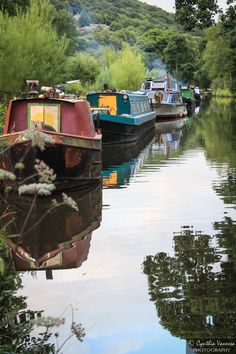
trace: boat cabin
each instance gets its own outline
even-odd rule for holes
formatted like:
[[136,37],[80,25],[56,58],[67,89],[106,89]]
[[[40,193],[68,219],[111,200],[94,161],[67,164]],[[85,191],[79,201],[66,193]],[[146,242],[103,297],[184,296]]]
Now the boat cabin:
[[141,90],[142,92],[151,91],[167,91],[180,92],[180,87],[179,83],[173,80],[155,80],[149,79],[142,83]]
[[10,101],[4,127],[3,133],[6,134],[23,131],[29,129],[36,128],[36,127],[46,131],[50,131],[73,136],[84,136],[94,138],[96,134],[88,102],[84,100],[49,99],[45,98],[31,98],[27,99],[18,99]]
[[128,93],[112,92],[107,92],[103,93],[92,93],[87,95],[87,99],[93,109],[98,108],[107,109],[107,113],[111,115],[118,116],[135,116],[150,112],[151,110],[150,104],[149,100],[147,96],[143,94]]

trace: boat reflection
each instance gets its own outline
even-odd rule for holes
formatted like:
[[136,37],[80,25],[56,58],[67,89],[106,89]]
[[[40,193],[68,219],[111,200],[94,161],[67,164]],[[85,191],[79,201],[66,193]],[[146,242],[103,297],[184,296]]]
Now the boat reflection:
[[182,130],[186,124],[188,118],[182,118],[180,119],[164,121],[156,123],[155,136],[154,142],[153,142],[151,150],[165,155],[166,158],[170,158],[171,152],[177,151],[179,147],[180,142],[182,135]]
[[[92,232],[100,226],[102,205],[102,191],[101,182],[95,187],[83,190],[75,190],[68,195],[77,203],[79,211],[77,211],[64,204],[57,207],[48,213],[53,202],[55,203],[52,198],[42,198],[37,201],[30,212],[32,200],[27,197],[18,196],[14,196],[6,207],[5,212],[2,217],[2,221],[6,224],[13,215],[15,215],[15,219],[14,223],[9,223],[6,232],[9,236],[5,240],[5,244],[7,245],[12,263],[15,269],[20,271],[31,270],[46,270],[47,278],[52,278],[52,269],[58,269],[79,268],[87,258],[89,251]],[[56,199],[60,203],[61,195]]]
[[102,154],[103,154],[103,187],[108,188],[116,188],[123,187],[129,184],[131,178],[136,175],[144,163],[147,157],[150,150],[150,145],[153,140],[154,136],[154,130],[153,130],[137,143],[122,144],[110,146],[104,146]]

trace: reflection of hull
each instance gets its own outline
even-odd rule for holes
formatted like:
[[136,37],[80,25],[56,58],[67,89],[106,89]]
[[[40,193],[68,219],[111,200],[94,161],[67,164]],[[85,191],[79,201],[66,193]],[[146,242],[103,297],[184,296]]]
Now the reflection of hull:
[[164,120],[156,123],[156,133],[155,138],[152,144],[151,150],[158,153],[159,154],[164,154],[165,158],[169,158],[173,152],[177,151],[179,148],[180,141],[182,134],[182,130],[186,123],[188,119],[189,118],[183,118],[181,119]]
[[153,107],[156,113],[157,121],[160,119],[177,118],[187,117],[187,112],[186,105],[183,103],[159,103],[153,102]]
[[[99,227],[101,219],[101,186],[100,182],[97,186],[83,191],[76,190],[69,194],[78,203],[79,212],[65,205],[59,206],[51,212],[47,213],[51,203],[51,198],[44,199],[40,199],[31,212],[29,221],[26,225],[25,229],[22,233],[22,237],[16,236],[6,240],[14,266],[16,270],[24,270],[35,269],[33,270],[68,268],[72,268],[79,267],[87,258],[89,250],[92,231]],[[32,199],[13,196],[9,207],[11,211],[16,211],[16,222],[8,226],[7,234],[12,235],[17,235],[21,229],[31,205]],[[41,221],[37,227],[33,227],[40,219]],[[7,215],[3,221],[7,222]]]
[[147,134],[142,139],[137,142],[124,144],[119,145],[119,144],[115,145],[111,148],[110,146],[103,146],[102,157],[103,164],[102,165],[104,170],[110,166],[118,165],[128,161],[135,158],[145,147],[154,137],[154,130],[152,130]]
[[[153,133],[145,138],[140,144],[134,145],[126,144],[122,150],[114,151],[114,155],[112,154],[113,148],[111,152],[107,151],[107,154],[104,160],[103,177],[103,186],[107,188],[117,188],[128,184],[131,178],[138,173],[143,164],[146,159],[150,146],[148,143],[153,139]],[[114,159],[111,157],[114,156]]]
[[178,119],[168,120],[158,121],[155,125],[155,132],[159,134],[169,133],[174,131],[182,129],[185,125],[188,119],[189,118],[180,118],[182,119]]
[[[43,151],[36,147],[32,148],[30,142],[26,142],[23,133],[18,133],[8,134],[0,137],[0,146],[9,147],[8,149],[4,148],[4,151],[1,157],[0,167],[16,174],[18,180],[22,180],[30,176],[35,176],[35,171],[34,167],[36,159],[43,160],[49,167],[53,169],[57,176],[56,185],[62,189],[86,185],[98,181],[101,177],[101,141],[94,139],[88,139],[81,137],[77,137],[65,136],[61,134],[52,133],[47,132],[56,143],[52,145],[47,145],[45,150]],[[15,168],[15,164],[23,159],[25,167],[22,171]],[[34,181],[34,179],[30,179],[29,181]]]

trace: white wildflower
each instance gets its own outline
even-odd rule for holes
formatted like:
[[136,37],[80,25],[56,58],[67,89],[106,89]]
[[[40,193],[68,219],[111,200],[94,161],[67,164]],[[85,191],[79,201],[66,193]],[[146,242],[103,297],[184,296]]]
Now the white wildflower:
[[56,208],[59,204],[55,198],[51,200],[51,207],[55,208],[55,206]]
[[52,183],[56,178],[56,174],[54,174],[54,170],[49,167],[45,162],[38,159],[36,159],[36,162],[34,167],[39,177],[39,182],[42,183]]
[[78,207],[77,203],[70,197],[67,194],[63,193],[62,192],[63,202],[64,204],[76,210],[77,211],[79,210]]
[[42,183],[33,183],[31,184],[23,185],[18,188],[18,193],[19,195],[26,194],[36,194],[42,196],[46,196],[51,195],[51,194],[56,188],[54,184]]
[[23,170],[25,166],[23,162],[19,162],[15,164],[15,169]]
[[30,140],[33,148],[34,147],[38,146],[41,151],[45,150],[46,143],[47,144],[54,144],[55,142],[53,138],[48,134],[41,132],[37,130],[30,129],[25,131],[24,131],[22,135],[26,140]]
[[49,316],[47,317],[40,317],[32,321],[38,326],[49,327],[58,327],[66,322],[64,318],[57,318]]
[[6,170],[2,169],[0,169],[0,180],[10,180],[14,181],[16,178],[15,174]]

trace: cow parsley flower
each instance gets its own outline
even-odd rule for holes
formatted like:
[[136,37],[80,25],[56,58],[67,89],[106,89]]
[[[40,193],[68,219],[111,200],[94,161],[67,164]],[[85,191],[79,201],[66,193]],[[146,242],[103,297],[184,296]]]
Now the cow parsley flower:
[[63,193],[62,192],[63,202],[64,204],[76,210],[77,211],[79,211],[77,203],[70,197],[67,194]]
[[9,171],[2,169],[0,169],[0,180],[9,180],[14,181],[16,178],[15,174]]
[[54,170],[49,167],[45,162],[38,159],[36,159],[36,163],[35,163],[34,167],[39,177],[39,182],[42,183],[49,183],[49,184],[55,181],[56,177],[56,174],[54,174]]
[[36,194],[40,196],[49,196],[56,188],[54,184],[44,183],[30,183],[32,184],[23,185],[18,188],[18,193],[19,195],[26,194]]

